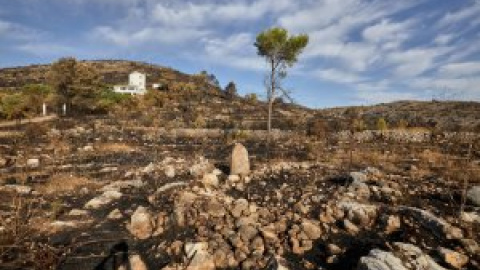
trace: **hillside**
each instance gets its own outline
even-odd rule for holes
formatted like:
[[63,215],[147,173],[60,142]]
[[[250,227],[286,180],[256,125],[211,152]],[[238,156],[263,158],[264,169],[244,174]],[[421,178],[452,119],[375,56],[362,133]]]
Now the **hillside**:
[[[276,104],[274,115],[274,127],[282,129],[306,129],[306,123],[315,117],[325,119],[343,129],[348,129],[353,110],[365,122],[367,128],[374,128],[377,120],[384,117],[390,127],[396,127],[401,120],[407,121],[409,127],[436,127],[443,130],[480,130],[480,102],[450,101],[399,101],[368,106],[352,106],[315,110],[292,104]],[[133,71],[139,71],[147,74],[147,84],[161,83],[170,87],[175,93],[163,107],[160,117],[170,119],[175,118],[179,111],[192,110],[199,112],[211,126],[218,127],[224,119],[233,120],[246,128],[263,129],[266,121],[266,106],[261,102],[252,103],[242,98],[238,98],[233,101],[227,99],[221,92],[211,95],[216,92],[204,93],[196,97],[188,93],[181,94],[186,85],[193,86],[197,89],[209,89],[212,85],[206,85],[201,76],[183,73],[174,69],[158,65],[140,62],[121,60],[96,60],[92,61],[80,61],[84,64],[90,65],[98,71],[107,85],[123,84],[127,83],[129,73]],[[33,65],[29,66],[6,68],[0,69],[0,90],[18,89],[27,84],[41,84],[46,83],[46,78],[50,65]]]
[[479,130],[480,126],[480,102],[466,101],[398,101],[390,103],[383,103],[371,106],[343,107],[320,110],[318,115],[329,120],[339,120],[348,118],[354,109],[367,124],[374,125],[377,119],[382,117],[392,126],[397,125],[399,121],[404,120],[412,127],[428,127],[426,128],[436,127],[442,130],[449,130],[453,131],[461,129],[466,130]]
[[[149,85],[159,82],[163,83],[182,82],[186,83],[190,82],[195,83],[199,83],[199,78],[193,75],[189,75],[170,68],[147,63],[121,60],[96,60],[92,61],[80,61],[85,64],[90,65],[96,69],[103,78],[105,83],[110,85],[119,84],[124,84],[128,82],[128,74],[134,71],[138,71],[147,74],[147,81]],[[42,84],[47,82],[47,74],[50,68],[50,64],[45,65],[35,65],[0,69],[0,89],[7,89],[18,88],[28,84]]]

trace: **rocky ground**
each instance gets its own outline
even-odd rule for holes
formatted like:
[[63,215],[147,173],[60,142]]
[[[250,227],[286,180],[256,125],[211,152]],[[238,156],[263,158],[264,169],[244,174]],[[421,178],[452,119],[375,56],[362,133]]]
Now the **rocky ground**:
[[[306,149],[298,138],[276,140],[266,154],[267,146],[257,139],[235,144],[220,137],[206,138],[195,134],[161,133],[147,129],[128,129],[118,124],[54,122],[36,136],[33,131],[21,130],[27,137],[18,137],[18,133],[12,132],[0,137],[2,156],[0,202],[0,269],[309,269],[480,269],[480,182],[478,178],[469,179],[464,210],[460,215],[463,183],[434,171],[427,171],[421,164],[405,166],[398,158],[369,165],[367,160],[348,166],[340,165],[322,148]],[[344,151],[340,147],[333,151]]]

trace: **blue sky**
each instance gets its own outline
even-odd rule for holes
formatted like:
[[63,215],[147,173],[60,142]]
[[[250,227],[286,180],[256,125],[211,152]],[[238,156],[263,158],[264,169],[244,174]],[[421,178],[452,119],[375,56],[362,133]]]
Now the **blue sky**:
[[253,92],[265,97],[263,83],[267,67],[263,59],[257,56],[253,43],[258,32],[273,26],[284,27],[294,34],[307,33],[311,40],[295,67],[289,70],[289,76],[284,83],[287,89],[291,89],[295,101],[311,107],[326,107],[348,105],[361,105],[408,99],[430,100],[434,98],[443,99],[480,100],[480,0],[474,0],[233,0],[229,1],[213,0],[184,1],[176,0],[0,0],[0,67],[14,66],[49,62],[63,56],[74,56],[80,59],[126,59],[144,61],[167,66],[189,73],[196,73],[204,69],[216,75],[222,85],[235,80],[241,94]]

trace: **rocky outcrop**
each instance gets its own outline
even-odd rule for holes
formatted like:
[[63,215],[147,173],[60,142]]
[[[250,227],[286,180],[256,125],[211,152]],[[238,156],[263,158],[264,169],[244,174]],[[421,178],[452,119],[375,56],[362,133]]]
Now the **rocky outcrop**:
[[434,234],[439,237],[442,237],[448,239],[463,239],[463,233],[461,229],[453,226],[443,219],[434,215],[431,213],[425,210],[413,207],[407,207],[403,206],[399,208],[399,211],[410,215],[416,219],[421,225],[430,230]]
[[371,250],[367,256],[360,258],[357,270],[404,270],[413,269],[436,270],[446,270],[446,269],[437,264],[430,256],[425,254],[421,249],[411,244],[403,243],[393,243],[393,251],[389,252],[376,249]]

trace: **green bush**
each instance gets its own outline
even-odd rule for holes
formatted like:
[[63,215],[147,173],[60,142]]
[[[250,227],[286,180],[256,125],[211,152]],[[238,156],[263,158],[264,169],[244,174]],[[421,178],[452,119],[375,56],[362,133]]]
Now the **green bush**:
[[106,90],[100,92],[98,101],[97,102],[97,106],[99,109],[108,111],[109,110],[114,106],[122,102],[130,97],[129,95],[126,95],[114,92],[114,91],[106,89]]
[[257,94],[253,93],[249,94],[248,93],[245,97],[246,101],[252,104],[253,104],[257,103],[258,99],[258,98]]
[[384,131],[388,129],[388,126],[386,120],[383,118],[379,118],[377,121],[377,130]]

